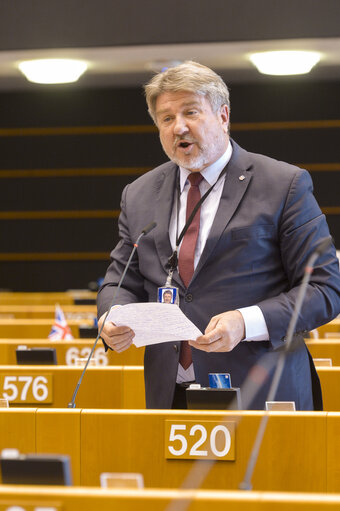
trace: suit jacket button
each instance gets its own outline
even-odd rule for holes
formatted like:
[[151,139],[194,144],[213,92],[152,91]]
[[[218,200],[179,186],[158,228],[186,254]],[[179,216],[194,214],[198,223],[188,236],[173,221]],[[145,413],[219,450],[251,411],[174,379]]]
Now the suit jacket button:
[[178,346],[175,344],[174,343],[173,347],[176,353],[177,351],[178,353]]
[[193,295],[190,293],[188,293],[185,297],[185,302],[192,302],[193,298]]

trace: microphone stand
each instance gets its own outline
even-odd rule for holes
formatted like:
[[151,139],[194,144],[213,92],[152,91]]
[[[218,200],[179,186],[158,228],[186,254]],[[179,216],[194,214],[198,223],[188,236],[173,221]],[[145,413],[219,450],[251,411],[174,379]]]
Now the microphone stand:
[[156,222],[152,222],[144,228],[134,244],[133,248],[117,287],[115,288],[114,293],[112,299],[105,316],[102,324],[95,341],[82,372],[75,389],[71,400],[68,404],[67,408],[76,408],[75,401],[76,397],[81,384],[85,373],[94,351],[96,347],[98,341],[101,337],[102,332],[108,315],[112,306],[114,305],[114,301],[121,286],[135,252],[137,250],[139,242],[142,237],[147,234],[157,225]]
[[[299,289],[292,317],[288,327],[284,349],[280,354],[276,368],[266,401],[273,401],[275,397],[285,364],[286,357],[291,348],[293,336],[298,318],[305,296],[310,278],[313,271],[314,264],[316,260],[328,247],[332,240],[331,236],[321,240],[316,250],[311,255],[307,263],[303,279]],[[262,418],[257,433],[248,462],[244,478],[238,487],[242,490],[252,490],[251,478],[253,474],[268,421],[269,415],[267,411]]]

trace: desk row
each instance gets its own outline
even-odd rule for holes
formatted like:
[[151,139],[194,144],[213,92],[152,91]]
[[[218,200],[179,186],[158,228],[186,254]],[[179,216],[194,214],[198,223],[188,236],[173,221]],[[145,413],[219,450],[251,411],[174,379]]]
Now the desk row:
[[[82,368],[71,366],[0,366],[0,397],[8,400],[10,406],[26,406],[37,405],[45,407],[66,407],[71,400],[73,392],[80,376]],[[103,367],[89,366],[81,385],[76,402],[78,407],[95,408],[145,408],[144,385],[144,371],[142,366],[109,366]],[[322,387],[325,411],[340,411],[340,394],[338,390],[340,385],[340,367],[319,367],[318,372]]]
[[[55,359],[56,363],[64,365],[77,365],[82,362],[80,359],[87,358],[95,341],[92,339],[75,339],[71,341],[52,341],[45,339],[0,339],[0,363],[6,365],[17,364],[17,356],[16,352],[18,348],[25,349],[47,348],[56,350]],[[94,365],[142,365],[144,357],[144,348],[137,348],[133,345],[127,350],[119,354],[109,350],[106,352],[100,340],[92,357]],[[336,366],[340,366],[340,337],[337,339],[328,339],[308,340],[307,345],[312,357],[318,359],[330,359],[330,365]]]
[[[74,485],[99,486],[100,474],[104,472],[137,472],[143,475],[145,487],[179,488],[185,479],[188,488],[201,487],[205,489],[237,489],[245,474],[247,463],[259,424],[264,412],[218,411],[132,410],[28,409],[0,409],[0,449],[16,448],[22,453],[52,453],[70,456]],[[340,427],[340,413],[312,412],[269,412],[269,420],[252,481],[254,490],[265,491],[289,491],[340,492],[340,445],[338,432]]]
[[[52,318],[48,319],[48,318],[43,319],[35,317],[33,318],[18,317],[13,318],[3,317],[0,316],[0,334],[2,338],[47,338],[50,332],[53,322]],[[322,337],[332,337],[340,335],[340,319],[338,318],[312,332],[317,336]],[[74,337],[79,337],[79,325],[83,325],[89,327],[93,326],[93,315],[88,320],[87,317],[78,319],[74,316],[67,321]]]

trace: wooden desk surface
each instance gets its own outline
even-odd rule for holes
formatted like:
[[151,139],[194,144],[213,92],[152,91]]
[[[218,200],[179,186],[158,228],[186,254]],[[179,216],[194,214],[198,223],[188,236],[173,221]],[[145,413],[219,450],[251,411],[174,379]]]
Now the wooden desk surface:
[[317,367],[317,371],[320,381],[322,389],[324,410],[329,411],[340,411],[340,394],[339,390],[340,386],[340,367]]
[[[10,406],[21,407],[41,406],[46,408],[65,408],[71,400],[73,393],[82,371],[83,367],[67,366],[0,366],[0,396],[9,399]],[[105,408],[145,408],[144,383],[143,366],[108,366],[104,367],[88,366],[76,399],[76,407]]]
[[[39,409],[11,409],[0,409],[0,448],[10,447],[17,448],[24,453],[30,452],[67,454],[71,456],[74,484],[89,486],[98,486],[101,472],[138,472],[143,474],[146,488],[179,488],[187,477],[191,476],[191,483],[187,481],[187,487],[207,489],[237,489],[243,477],[257,428],[264,412],[225,412],[134,410]],[[268,424],[252,481],[254,490],[266,491],[340,492],[340,413],[312,412],[270,412]],[[165,435],[165,420],[175,424],[199,425],[205,427],[216,420],[219,425],[229,421],[236,421],[236,455],[234,461],[217,461],[211,464],[204,459],[198,462],[192,459],[166,459],[165,447],[169,445],[169,439]],[[206,438],[199,446],[203,450],[211,439]],[[179,440],[173,440],[172,445],[180,446]],[[195,434],[191,442],[195,442],[200,438]],[[184,431],[178,430],[176,435]]]
[[[201,484],[201,488],[230,489],[237,489],[244,475],[248,458],[261,417],[263,412],[224,412],[133,410],[117,411],[83,410],[81,418],[81,450],[82,454],[81,481],[85,486],[98,484],[100,471],[115,472],[138,472],[143,473],[146,487],[166,487],[177,488],[190,473],[194,481],[198,481],[203,470],[209,469]],[[253,489],[258,490],[293,491],[326,491],[327,484],[326,421],[326,413],[294,413],[272,412],[269,421],[253,479]],[[238,421],[236,433],[236,459],[232,461],[218,461],[211,465],[204,458],[196,464],[193,460],[165,459],[165,420],[177,421],[192,421],[191,424],[205,424],[205,421]],[[176,441],[176,449],[180,447],[180,440]],[[191,470],[199,471],[194,475]]]
[[323,339],[313,339],[306,341],[307,346],[313,358],[331,358],[333,366],[340,366],[340,332],[338,339],[331,339],[327,338]]
[[[89,408],[145,408],[144,385],[144,372],[143,367],[133,365],[127,366],[106,365],[108,366],[89,366],[84,378],[77,397],[77,406]],[[34,377],[47,377],[43,375],[51,375],[53,382],[53,399],[49,402],[41,402],[40,406],[51,407],[65,407],[71,399],[73,391],[80,376],[82,368],[75,366],[28,366],[9,365],[0,367],[0,396],[4,391],[5,377],[16,378],[15,383],[18,387],[18,394],[23,390],[23,383],[19,384],[18,377],[30,374]],[[338,391],[340,382],[340,367],[318,367],[317,370],[322,387],[324,406],[324,411],[340,411],[340,392]],[[32,400],[26,403],[21,402],[20,406],[29,406],[40,404]],[[7,385],[11,385],[14,381],[10,381]]]
[[340,318],[335,318],[335,319],[328,323],[322,326],[317,328],[320,337],[327,337],[327,333],[338,332],[339,332],[340,335]]
[[178,511],[182,510],[195,511],[206,511],[210,509],[217,511],[270,511],[274,508],[279,511],[309,511],[313,509],[320,511],[338,509],[340,504],[340,495],[313,494],[307,493],[252,492],[230,491],[209,491],[205,490],[195,491],[186,490],[154,489],[131,490],[117,489],[113,490],[94,487],[88,488],[78,487],[20,486],[2,485],[0,489],[0,510],[9,509],[5,506],[23,505],[23,511],[35,511],[35,505],[53,508],[57,511],[92,511],[97,508],[103,511],[110,511],[117,509],[124,511]]

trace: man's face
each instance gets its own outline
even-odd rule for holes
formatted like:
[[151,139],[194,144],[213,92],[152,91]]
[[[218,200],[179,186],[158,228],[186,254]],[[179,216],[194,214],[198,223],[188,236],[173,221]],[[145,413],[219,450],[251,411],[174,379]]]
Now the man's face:
[[164,292],[163,297],[163,302],[166,303],[172,303],[172,293],[168,292]]
[[169,158],[180,166],[194,172],[199,172],[219,159],[225,151],[229,142],[228,129],[228,108],[224,105],[215,114],[212,110],[210,103],[205,97],[199,94],[183,91],[178,92],[165,92],[159,95],[156,102],[156,119],[163,149]]

